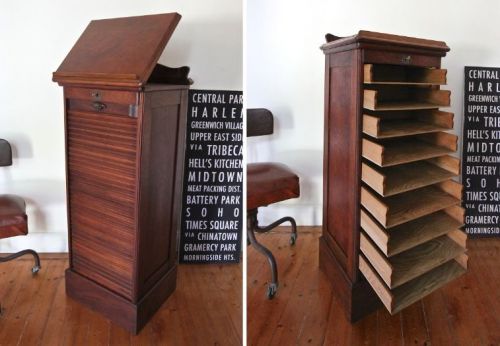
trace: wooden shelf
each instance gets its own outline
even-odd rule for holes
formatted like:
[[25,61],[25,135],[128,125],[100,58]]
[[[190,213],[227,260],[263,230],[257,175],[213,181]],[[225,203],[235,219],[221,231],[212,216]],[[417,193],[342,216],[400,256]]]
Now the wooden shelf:
[[408,136],[434,132],[445,131],[452,129],[453,125],[450,127],[439,124],[423,121],[419,119],[409,119],[383,120],[383,118],[366,114],[363,117],[363,133],[376,138],[390,138]]
[[385,168],[375,168],[367,163],[362,163],[362,181],[382,196],[386,197],[420,188],[444,181],[454,177],[459,174],[458,169],[461,161],[450,156],[443,156],[440,161],[448,160],[450,164],[458,168],[452,171],[442,168],[431,161],[422,161],[394,166]]
[[360,240],[360,248],[365,257],[370,263],[389,288],[393,289],[425,273],[465,252],[465,250],[451,238],[445,235],[433,239],[394,256],[390,258],[381,253],[369,238],[361,231]]
[[436,132],[449,130],[448,128],[419,121],[409,122],[410,121],[400,120],[388,121],[378,125],[376,129],[369,128],[366,124],[370,124],[377,121],[378,118],[364,115],[363,120],[363,132],[376,138],[389,138],[413,135],[418,134]]
[[458,137],[454,135],[443,132],[436,132],[411,137],[400,140],[389,139],[387,140],[378,141],[362,138],[362,156],[381,167],[385,167],[423,160],[446,155],[455,152],[457,148]]
[[467,256],[463,254],[456,258],[445,263],[393,290],[388,289],[376,272],[370,265],[363,255],[359,255],[359,269],[373,288],[389,312],[394,315],[410,305],[418,301],[427,295],[451,281],[466,273],[467,263]]
[[407,110],[430,109],[436,109],[441,106],[435,104],[426,102],[406,101],[401,101],[399,102],[389,102],[383,103],[379,105],[375,108],[374,106],[370,107],[368,106],[364,106],[365,108],[373,110],[382,111],[388,111]]
[[449,180],[434,185],[403,193],[389,197],[379,197],[365,187],[361,187],[361,204],[378,222],[386,228],[390,228],[452,206],[460,204],[460,200],[462,192],[462,188],[461,184]]
[[383,84],[406,85],[442,85],[446,84],[446,78],[447,70],[434,68],[424,68],[393,65],[382,65],[364,64],[364,84]]
[[427,88],[415,88],[411,90],[401,90],[390,88],[386,84],[375,89],[365,89],[364,93],[363,108],[374,111],[387,111],[408,110],[429,109],[433,109],[441,107],[448,107],[450,104],[450,91]]
[[[430,240],[449,233],[457,235],[459,237],[464,233],[458,229],[463,226],[464,209],[458,206],[453,206],[448,208],[386,230],[381,226],[365,211],[361,209],[361,216],[360,221],[361,227],[384,255],[390,257],[424,243]],[[464,239],[456,241],[461,244],[464,243]]]

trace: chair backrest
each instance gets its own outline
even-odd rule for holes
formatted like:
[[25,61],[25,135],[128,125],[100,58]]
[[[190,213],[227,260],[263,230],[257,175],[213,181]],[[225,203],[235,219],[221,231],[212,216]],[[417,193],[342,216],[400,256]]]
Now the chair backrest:
[[10,145],[8,141],[1,139],[0,140],[0,167],[3,166],[11,166],[12,164],[12,150]]
[[247,137],[267,135],[273,134],[273,129],[274,125],[273,120],[273,114],[269,110],[262,108],[256,109],[247,109],[247,116],[246,120],[247,126]]

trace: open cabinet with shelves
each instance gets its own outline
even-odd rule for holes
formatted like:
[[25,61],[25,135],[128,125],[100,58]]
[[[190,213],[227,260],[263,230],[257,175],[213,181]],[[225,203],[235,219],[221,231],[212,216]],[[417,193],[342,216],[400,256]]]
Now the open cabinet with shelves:
[[329,35],[331,41],[321,46],[326,56],[324,185],[323,236],[320,240],[320,266],[335,286],[334,292],[339,296],[351,321],[356,321],[383,304],[390,313],[394,314],[465,272],[467,266],[466,237],[463,231],[462,186],[456,180],[460,172],[460,160],[455,157],[458,137],[449,132],[454,126],[453,113],[439,109],[450,105],[451,92],[442,88],[446,83],[446,70],[441,68],[441,60],[449,49],[444,42],[361,31],[356,36],[344,38]]

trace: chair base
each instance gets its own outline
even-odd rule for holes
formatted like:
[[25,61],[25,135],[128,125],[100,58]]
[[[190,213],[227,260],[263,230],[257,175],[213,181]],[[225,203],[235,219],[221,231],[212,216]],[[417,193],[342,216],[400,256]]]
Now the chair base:
[[33,256],[35,262],[35,266],[33,267],[32,268],[32,273],[34,274],[38,273],[41,268],[41,264],[39,256],[37,252],[33,250],[29,249],[26,249],[13,254],[9,255],[5,257],[0,257],[0,263],[2,263],[7,262],[28,254]]
[[[41,267],[40,257],[36,251],[30,249],[26,249],[13,254],[9,255],[5,257],[0,257],[0,263],[8,262],[25,255],[32,255],[34,259],[35,263],[31,270],[33,275],[35,275],[40,271]],[[1,316],[3,310],[0,302],[0,314]]]
[[267,293],[268,299],[272,299],[275,295],[279,286],[277,266],[276,261],[271,251],[258,242],[255,236],[255,232],[260,233],[268,232],[285,222],[290,222],[292,227],[292,234],[290,240],[291,246],[295,245],[297,238],[297,228],[295,220],[291,217],[283,217],[269,225],[263,227],[259,226],[257,217],[258,209],[247,210],[247,231],[248,243],[267,258],[271,268],[272,281],[268,284]]

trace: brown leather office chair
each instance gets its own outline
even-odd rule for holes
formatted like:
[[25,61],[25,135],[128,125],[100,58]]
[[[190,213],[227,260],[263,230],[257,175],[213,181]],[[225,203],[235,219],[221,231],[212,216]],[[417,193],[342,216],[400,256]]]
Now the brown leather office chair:
[[[279,225],[287,221],[291,223],[292,227],[292,234],[290,240],[291,245],[295,244],[297,237],[297,229],[295,220],[291,217],[284,217],[267,226],[263,227],[259,226],[257,216],[259,207],[263,207],[275,203],[300,196],[299,177],[284,164],[271,162],[264,163],[252,163],[247,165],[247,234],[249,242],[254,247],[267,258],[271,267],[272,275],[272,281],[268,284],[267,295],[268,299],[272,299],[276,293],[279,285],[276,261],[271,251],[258,242],[255,236],[255,232],[260,233],[268,232]],[[247,137],[256,136],[269,135],[273,133],[273,115],[268,109],[247,109]]]
[[[26,235],[28,232],[26,209],[25,201],[21,197],[13,195],[4,195],[0,195],[0,239],[22,235]],[[0,263],[12,260],[24,255],[29,254],[33,256],[36,264],[31,269],[33,274],[36,274],[41,268],[39,256],[34,250],[27,249],[5,257],[0,257]],[[10,144],[6,140],[0,139],[0,167],[8,166],[12,165],[12,152]],[[0,307],[0,314],[1,312],[1,305]]]

